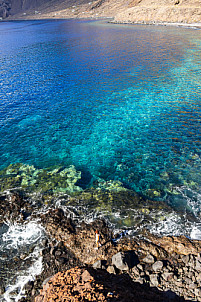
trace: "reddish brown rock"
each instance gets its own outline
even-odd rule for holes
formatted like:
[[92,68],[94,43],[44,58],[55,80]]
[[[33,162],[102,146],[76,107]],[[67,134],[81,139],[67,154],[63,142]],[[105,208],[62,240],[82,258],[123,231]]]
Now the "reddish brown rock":
[[[145,234],[148,240],[145,239],[131,238],[124,237],[118,241],[118,244],[114,244],[112,240],[112,236],[111,232],[104,221],[100,220],[97,220],[89,224],[83,223],[81,225],[77,225],[65,216],[61,209],[55,209],[57,210],[52,210],[47,214],[42,216],[41,219],[48,233],[58,241],[62,241],[67,248],[83,263],[88,264],[92,264],[99,260],[106,260],[110,258],[115,254],[121,251],[136,251],[140,250],[139,257],[141,259],[150,254],[159,260],[164,259],[171,258],[171,255],[175,254],[180,255],[185,255],[192,254],[197,255],[201,249],[201,241],[191,240],[183,236],[177,237],[170,236],[168,237],[158,237],[148,233]],[[98,229],[101,236],[101,246],[97,251],[96,247],[95,234],[96,229]]]
[[159,246],[165,250],[168,254],[172,254],[173,253],[185,255],[192,254],[196,255],[200,252],[201,248],[201,241],[195,240],[191,240],[184,236],[174,237],[175,236],[161,237],[157,237],[150,234],[149,233],[149,238],[152,242],[153,243]]
[[[76,267],[65,272],[56,274],[53,278],[50,279],[40,292],[40,295],[35,298],[35,302],[56,302],[67,301],[71,302],[86,301],[104,301],[102,302],[114,301],[129,302],[127,301],[137,302],[166,301],[167,297],[165,293],[161,292],[156,289],[145,286],[147,285],[142,286],[138,283],[133,283],[128,275],[120,275],[116,276],[103,270],[99,270],[97,271],[92,268],[82,268]],[[184,300],[176,296],[170,301],[184,301]]]

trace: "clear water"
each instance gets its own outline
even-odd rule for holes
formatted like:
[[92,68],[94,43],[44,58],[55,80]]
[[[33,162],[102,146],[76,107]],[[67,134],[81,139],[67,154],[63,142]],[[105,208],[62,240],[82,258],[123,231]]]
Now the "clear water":
[[82,171],[82,184],[86,187],[99,178],[120,180],[126,186],[148,197],[165,200],[177,209],[190,208],[198,217],[200,208],[201,126],[201,30],[155,26],[124,26],[108,24],[101,21],[92,22],[86,21],[59,20],[55,21],[35,21],[0,23],[0,58],[1,72],[0,95],[1,104],[0,111],[0,167],[4,168],[10,164],[18,162],[32,164],[39,169],[56,165],[75,165],[76,169]]
[[[73,165],[83,173],[80,185],[88,188],[95,180],[119,180],[127,187],[149,198],[165,201],[179,212],[189,210],[200,220],[201,192],[200,188],[201,182],[200,172],[201,162],[201,30],[156,26],[133,26],[108,24],[102,21],[64,20],[52,21],[27,21],[0,23],[0,30],[0,170],[12,163],[22,163],[32,165],[39,169],[60,165],[65,166]],[[1,262],[4,266],[16,257],[20,259],[21,253],[28,253],[26,261],[19,261],[11,272],[5,270],[3,276],[7,289],[2,301],[17,301],[23,293],[22,288],[25,283],[42,269],[38,247],[44,235],[39,225],[35,227],[30,223],[23,225],[3,225],[0,230]],[[191,225],[187,222],[183,225],[180,217],[170,215],[161,223],[152,225],[150,229],[153,233],[168,234],[172,232],[178,236],[185,228],[192,238],[201,238],[201,223]],[[121,219],[125,219],[132,209],[124,210],[124,217],[119,209],[115,213]]]

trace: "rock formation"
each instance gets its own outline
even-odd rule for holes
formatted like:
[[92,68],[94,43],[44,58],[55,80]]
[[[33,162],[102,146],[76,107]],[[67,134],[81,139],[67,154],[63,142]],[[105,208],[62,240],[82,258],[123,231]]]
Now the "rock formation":
[[[130,301],[134,302],[163,301],[170,301],[168,298],[169,293],[160,292],[154,288],[150,288],[146,285],[142,287],[139,283],[134,283],[128,275],[118,275],[110,274],[106,271],[102,270],[97,271],[92,268],[80,268],[76,267],[67,271],[57,274],[48,281],[43,287],[39,295],[35,298],[35,302],[66,301],[72,302],[85,301],[102,301],[106,302],[111,301],[117,301],[126,302]],[[172,297],[171,301],[186,301],[183,299],[175,296]]]
[[66,0],[62,1],[58,0],[54,0],[50,2],[46,0],[37,0],[33,1],[29,0],[24,1],[18,0],[11,0],[11,13],[14,18],[32,19],[51,18],[90,18],[109,17],[114,19],[114,22],[121,23],[146,23],[150,24],[159,23],[195,24],[200,27],[201,19],[201,0],[163,0],[159,2],[158,0],[118,0],[120,1],[112,0],[98,0],[88,1],[84,0],[80,1],[76,0]]
[[[105,288],[106,284],[111,284],[111,279],[118,283],[122,283],[125,277],[134,282],[131,287],[133,291],[129,291],[133,296],[132,300],[128,296],[126,301],[136,301],[141,299],[134,300],[137,296],[136,291],[141,284],[140,292],[143,293],[143,301],[163,301],[161,297],[166,301],[201,301],[201,280],[200,276],[201,268],[201,241],[190,240],[183,236],[179,237],[157,237],[147,233],[146,235],[147,239],[124,237],[117,241],[114,237],[104,221],[100,220],[95,221],[89,224],[83,223],[80,225],[70,219],[68,219],[62,211],[58,209],[50,212],[46,215],[41,216],[42,221],[49,235],[59,241],[63,242],[64,246],[82,263],[87,267],[86,272],[92,275],[90,283],[85,286],[81,277],[85,270],[80,268],[57,275],[44,287],[36,301],[50,301],[50,296],[55,301],[62,301],[64,297],[60,292],[60,288],[70,292],[70,298],[74,291],[78,296],[74,301],[84,301],[81,297],[86,297],[90,296],[91,301],[96,301],[96,292],[94,288],[98,290],[96,284],[97,280],[102,286],[103,301],[107,301],[107,297],[106,292],[113,292],[116,301],[124,301],[124,297],[121,297],[120,291],[114,291],[110,288]],[[97,250],[95,248],[95,230],[98,229],[102,239],[101,242],[102,246]],[[98,271],[90,270],[91,266]],[[151,292],[153,287],[156,291],[155,293]],[[48,294],[54,292],[54,297]],[[58,293],[62,298],[57,298]],[[79,277],[72,277],[74,274]],[[76,280],[75,284],[71,280]],[[164,295],[169,295],[165,299]],[[146,298],[146,292],[149,293]],[[112,284],[112,288],[116,287]],[[125,292],[124,288],[121,292]]]
[[9,16],[11,7],[11,3],[10,0],[0,0],[0,18],[3,19],[4,19]]
[[[176,237],[172,236],[160,237],[155,236],[144,230],[139,236],[131,237],[120,234],[115,235],[104,220],[97,220],[87,223],[78,219],[72,220],[67,209],[53,208],[43,213],[37,211],[37,204],[32,204],[29,198],[25,196],[19,191],[2,193],[0,207],[0,222],[6,221],[26,221],[27,217],[35,219],[43,225],[49,239],[43,245],[41,252],[43,259],[43,271],[35,280],[28,283],[25,289],[26,295],[20,302],[33,302],[36,296],[36,302],[43,301],[68,301],[99,301],[128,301],[201,301],[201,242],[189,239],[184,236]],[[101,236],[101,246],[96,250],[95,231],[98,230]],[[140,200],[135,195],[136,207],[141,207]],[[83,199],[84,193],[89,197],[89,192],[80,193]],[[97,193],[95,190],[92,195],[94,199]],[[98,197],[101,199],[100,191]]]

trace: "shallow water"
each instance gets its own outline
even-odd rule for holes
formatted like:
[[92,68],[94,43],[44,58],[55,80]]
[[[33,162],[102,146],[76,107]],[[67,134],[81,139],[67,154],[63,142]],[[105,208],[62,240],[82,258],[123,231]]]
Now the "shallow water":
[[1,45],[0,52],[1,76],[0,97],[1,101],[0,116],[0,147],[1,169],[15,162],[27,163],[39,168],[53,166],[74,164],[77,169],[82,171],[82,187],[90,186],[93,181],[101,178],[105,180],[116,179],[122,181],[124,185],[148,197],[164,199],[176,208],[190,208],[195,214],[199,214],[200,198],[200,143],[201,53],[201,41],[200,30],[154,26],[123,26],[108,24],[104,22],[95,22],[58,20],[56,21],[27,21],[2,23],[0,29]]
[[22,163],[32,165],[39,169],[54,166],[67,166],[72,165],[83,174],[79,184],[83,188],[90,187],[96,180],[119,180],[127,187],[149,198],[163,200],[170,204],[174,209],[185,212],[186,209],[198,217],[200,212],[200,193],[201,143],[200,139],[201,123],[200,113],[201,85],[201,39],[200,30],[173,27],[134,25],[112,25],[101,21],[56,20],[52,21],[26,21],[2,23],[0,29],[1,46],[0,51],[1,74],[0,93],[1,104],[0,111],[0,165],[2,169],[13,163]]
[[[0,170],[12,164],[19,163],[34,165],[40,173],[44,168],[74,165],[77,171],[81,171],[81,178],[78,182],[79,187],[86,188],[92,186],[95,182],[105,180],[119,180],[126,187],[154,200],[163,200],[172,206],[179,213],[191,212],[200,221],[201,194],[200,190],[201,146],[200,134],[201,126],[201,30],[161,26],[127,25],[108,24],[103,21],[61,20],[47,21],[27,21],[0,23],[0,59],[1,71],[0,94]],[[191,237],[200,239],[201,229],[200,224],[184,224],[188,230],[184,229],[180,219],[170,215],[163,223],[153,225],[150,229],[153,233],[166,234],[172,232],[177,235],[188,232]],[[113,217],[103,209],[103,215],[118,225],[120,221],[125,220],[128,214],[125,209],[115,209]],[[12,239],[8,229],[1,229],[6,234],[3,238]],[[36,233],[28,239],[34,240]],[[5,178],[1,173],[1,182]],[[35,180],[31,175],[29,181]]]
[[200,204],[200,159],[201,143],[200,139],[201,59],[201,30],[155,26],[121,26],[98,22],[58,20],[59,21],[42,21],[10,22],[1,24],[0,31],[1,45],[0,52],[1,76],[0,97],[1,101],[0,122],[0,148],[1,168],[17,162],[32,164],[38,168],[43,168],[55,165],[67,165],[74,164],[77,169],[82,171],[82,185],[86,187],[99,178],[107,180],[118,179],[126,186],[148,197],[165,199],[176,208],[185,208],[192,205],[187,196],[190,189],[195,213]]

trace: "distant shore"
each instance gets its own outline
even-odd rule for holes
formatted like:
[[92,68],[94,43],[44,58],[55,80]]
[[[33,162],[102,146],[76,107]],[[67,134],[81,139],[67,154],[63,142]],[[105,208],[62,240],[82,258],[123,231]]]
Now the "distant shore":
[[65,19],[67,20],[72,19],[76,19],[95,20],[105,20],[105,21],[109,20],[108,22],[113,24],[132,25],[147,25],[164,26],[183,27],[188,28],[201,29],[201,23],[195,23],[175,22],[157,22],[153,21],[149,22],[140,22],[120,21],[115,21],[114,17],[106,16],[93,16],[95,15],[87,16],[81,16],[63,15],[57,15],[50,13],[52,14],[26,14],[28,15],[22,14],[14,16],[9,16],[7,19],[1,20],[5,22],[12,21],[26,21],[31,20],[29,21],[44,20],[54,20]]

